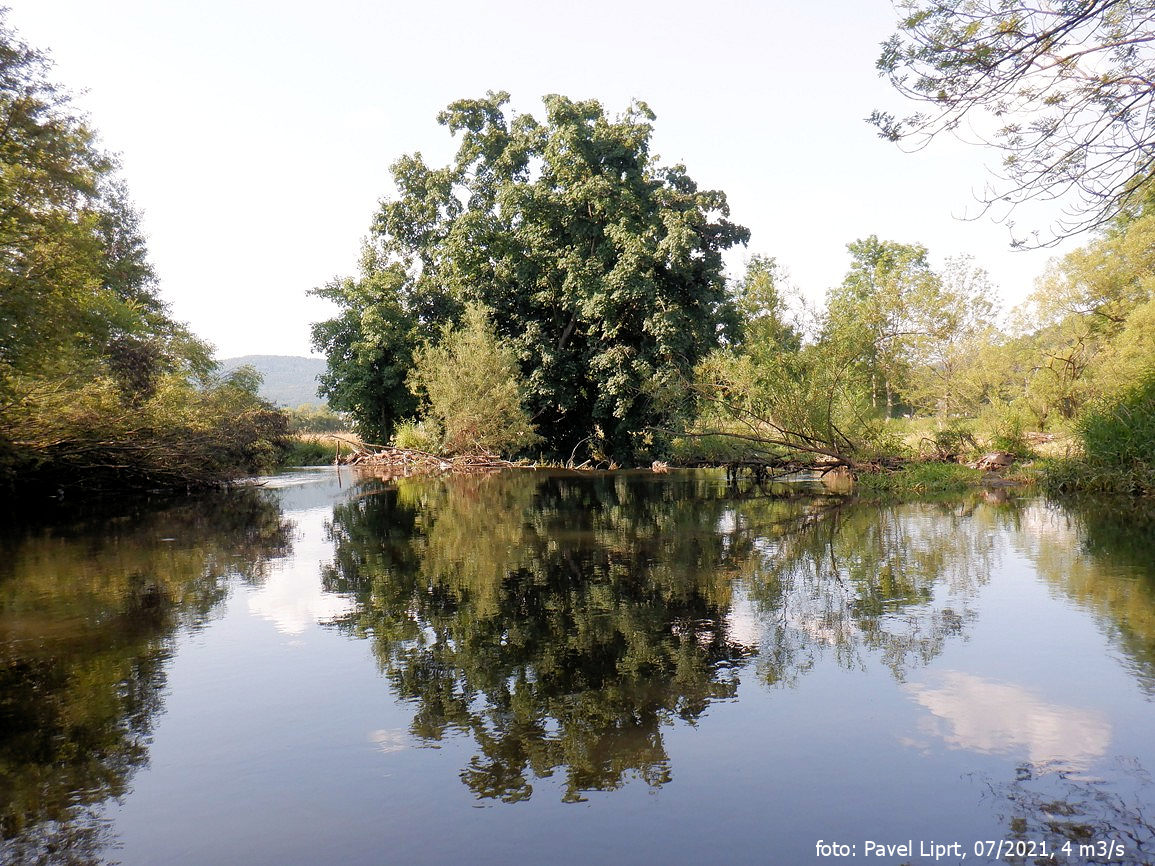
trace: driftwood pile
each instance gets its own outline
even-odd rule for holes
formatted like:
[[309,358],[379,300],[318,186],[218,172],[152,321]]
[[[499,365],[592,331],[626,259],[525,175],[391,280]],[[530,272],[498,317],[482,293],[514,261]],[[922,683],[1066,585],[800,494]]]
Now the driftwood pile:
[[369,468],[393,476],[406,476],[426,474],[473,474],[491,472],[514,467],[519,465],[494,455],[483,454],[448,456],[441,456],[417,450],[381,446],[369,449],[357,449],[347,455],[338,457],[336,462],[341,465]]

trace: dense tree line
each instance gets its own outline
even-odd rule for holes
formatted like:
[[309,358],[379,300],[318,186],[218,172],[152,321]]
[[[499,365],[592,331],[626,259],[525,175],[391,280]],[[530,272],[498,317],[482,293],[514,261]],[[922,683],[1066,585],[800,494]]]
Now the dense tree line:
[[0,489],[26,484],[159,487],[215,481],[268,462],[276,453],[285,430],[283,417],[257,397],[251,372],[218,378],[209,347],[170,317],[159,291],[137,215],[116,172],[116,161],[101,149],[90,126],[62,88],[51,81],[46,55],[26,45],[0,18]]
[[687,459],[750,457],[843,463],[857,469],[926,451],[897,419],[927,416],[931,455],[952,456],[987,445],[1027,455],[1026,430],[1088,431],[1087,420],[1146,399],[1126,390],[1150,376],[1155,340],[1150,251],[1155,211],[1136,198],[1090,244],[1053,263],[1026,304],[1005,318],[989,276],[973,259],[960,255],[935,268],[925,246],[869,236],[849,243],[850,268],[820,309],[805,308],[777,260],[755,255],[741,278],[726,284],[719,253],[749,236],[730,221],[722,192],[699,192],[682,167],[662,168],[648,154],[653,115],[640,103],[615,121],[598,105],[549,96],[545,123],[528,116],[505,117],[505,93],[454,103],[439,119],[460,137],[455,163],[435,170],[413,155],[393,165],[397,196],[383,202],[365,251],[360,278],[333,282],[317,292],[339,303],[340,316],[314,327],[314,343],[329,354],[324,387],[333,405],[352,414],[368,438],[431,450],[526,452],[617,462],[672,454]]

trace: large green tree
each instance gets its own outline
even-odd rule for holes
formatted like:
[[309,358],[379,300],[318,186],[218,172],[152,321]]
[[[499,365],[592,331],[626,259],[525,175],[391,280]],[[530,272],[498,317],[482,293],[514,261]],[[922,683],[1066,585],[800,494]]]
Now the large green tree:
[[[672,409],[652,396],[666,384],[688,376],[695,363],[737,325],[723,275],[722,251],[748,239],[748,230],[731,222],[724,193],[699,189],[682,165],[662,166],[649,150],[654,114],[640,101],[614,119],[596,102],[546,96],[544,120],[507,112],[508,93],[490,93],[485,98],[455,101],[438,118],[460,141],[456,159],[447,167],[431,168],[418,153],[401,158],[392,168],[398,194],[383,204],[373,227],[372,244],[379,253],[375,269],[401,268],[404,276],[393,284],[398,304],[423,336],[432,337],[443,324],[457,319],[468,302],[478,302],[492,310],[497,335],[513,347],[526,380],[526,407],[550,448],[566,455],[582,443],[620,459],[640,450],[647,427],[666,422]],[[374,338],[364,313],[389,301],[375,299],[367,306],[352,294],[332,295],[359,327],[359,346]]]
[[904,396],[912,365],[917,362],[927,340],[943,332],[948,323],[944,321],[944,293],[941,279],[929,265],[927,249],[921,245],[884,241],[872,236],[847,244],[853,260],[843,283],[828,294],[824,340],[854,354],[870,379],[870,395],[873,406],[885,405],[888,417]]

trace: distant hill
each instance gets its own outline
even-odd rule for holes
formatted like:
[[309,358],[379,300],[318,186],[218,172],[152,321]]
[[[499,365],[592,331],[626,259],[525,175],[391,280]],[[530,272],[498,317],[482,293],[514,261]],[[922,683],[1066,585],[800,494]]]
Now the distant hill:
[[317,392],[318,385],[317,377],[327,369],[325,359],[294,356],[266,355],[249,355],[221,360],[222,370],[227,373],[245,364],[254,368],[264,377],[260,392],[262,397],[281,406],[293,408],[306,403],[321,404],[325,402]]

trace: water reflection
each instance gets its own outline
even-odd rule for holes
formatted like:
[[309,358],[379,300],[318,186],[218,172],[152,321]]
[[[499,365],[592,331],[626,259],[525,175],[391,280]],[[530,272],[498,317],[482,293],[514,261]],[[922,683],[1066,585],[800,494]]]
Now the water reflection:
[[98,523],[11,534],[0,541],[0,860],[9,863],[102,863],[103,850],[115,840],[100,813],[101,803],[126,793],[131,776],[147,762],[149,738],[162,707],[166,668],[175,631],[203,625],[228,593],[228,577],[259,583],[270,560],[289,553],[289,528],[275,503],[255,490],[236,492],[157,512],[125,515]]
[[564,800],[580,800],[586,791],[615,789],[632,777],[657,788],[672,777],[661,729],[675,719],[694,724],[713,702],[735,697],[741,671],[752,664],[767,684],[791,684],[827,652],[848,668],[865,666],[867,656],[877,657],[901,680],[909,667],[926,664],[973,616],[968,600],[987,578],[995,552],[990,536],[959,531],[972,516],[968,508],[929,507],[925,520],[894,509],[848,508],[844,500],[825,497],[734,496],[715,480],[692,475],[657,481],[647,475],[574,478],[526,474],[514,477],[399,481],[395,487],[368,485],[360,496],[335,508],[330,533],[335,546],[334,564],[322,576],[327,589],[354,595],[357,609],[342,621],[345,628],[371,640],[378,662],[399,695],[415,704],[412,733],[426,742],[460,731],[472,736],[479,750],[461,776],[478,797],[515,801],[532,796],[534,779],[565,773]]
[[1028,763],[1018,765],[1011,780],[983,779],[985,786],[995,801],[997,817],[1004,827],[1002,838],[1036,844],[1046,843],[1048,854],[1047,858],[1005,858],[1012,862],[1043,862],[1057,864],[1109,863],[1121,866],[1151,866],[1155,861],[1155,822],[1150,813],[1150,805],[1155,799],[1155,785],[1146,769],[1134,759],[1119,759],[1109,769],[1108,778],[1087,778],[1084,774],[1063,769],[1044,768]]
[[[897,836],[966,826],[969,838],[1132,838],[1128,862],[1149,862],[1151,787],[1138,764],[1155,762],[1149,743],[1155,661],[1155,522],[1097,505],[1066,507],[1008,496],[900,505],[863,504],[820,495],[785,498],[699,474],[524,475],[363,483],[350,489],[299,475],[273,482],[268,493],[235,491],[224,498],[0,541],[0,861],[96,863],[121,836],[130,862],[154,862],[173,834],[195,839],[208,821],[219,830],[219,862],[248,845],[264,859],[323,860],[327,846],[354,840],[344,862],[372,862],[384,843],[412,855],[434,834],[444,863],[478,845],[478,861],[503,859],[489,841],[536,828],[540,853],[583,833],[615,846],[630,831],[660,860],[710,859],[691,845],[699,829],[726,823],[733,851],[758,860],[772,837],[784,863],[812,856],[811,823],[844,821],[839,830],[873,832],[889,819]],[[182,647],[165,725],[157,730],[174,649]],[[625,787],[609,804],[559,810],[553,800],[579,801]],[[238,582],[228,617],[187,643],[174,636],[218,618]],[[300,835],[287,840],[283,814],[302,815]],[[407,804],[382,815],[381,802]],[[254,807],[237,816],[241,795]]]
[[934,684],[919,683],[907,686],[911,695],[930,715],[923,727],[925,731],[941,738],[948,746],[988,754],[1025,754],[1032,765],[1071,772],[1089,769],[1094,760],[1106,755],[1111,739],[1111,725],[1104,713],[1097,710],[1047,702],[1022,686],[994,681],[958,671],[948,671],[938,676]]
[[1020,510],[1020,524],[1025,531],[1015,537],[1020,553],[1032,561],[1039,575],[1067,597],[1096,612],[1111,638],[1117,642],[1146,693],[1155,695],[1155,504],[1144,502],[1123,502],[1107,500],[1050,504],[1036,501]]
[[415,703],[412,734],[432,742],[452,731],[469,732],[479,748],[461,778],[478,796],[511,802],[531,797],[534,779],[564,772],[564,798],[579,801],[587,791],[615,789],[631,777],[657,787],[671,778],[661,728],[673,718],[696,721],[712,702],[734,697],[738,670],[749,661],[754,649],[734,639],[727,620],[732,588],[729,578],[750,562],[751,542],[717,530],[730,505],[711,482],[684,480],[685,489],[626,475],[579,484],[525,475],[502,479],[462,478],[438,482],[402,481],[394,488],[379,488],[335,508],[331,526],[336,562],[323,576],[326,587],[355,594],[357,609],[343,625],[371,640],[378,661],[399,695]]
[[947,640],[961,635],[974,616],[972,598],[986,582],[999,556],[996,536],[981,524],[994,518],[994,512],[979,513],[969,504],[885,506],[841,505],[813,511],[792,525],[767,523],[761,514],[751,513],[743,518],[759,536],[753,547],[760,552],[752,569],[749,593],[761,611],[764,631],[758,670],[768,684],[788,684],[812,668],[818,658],[829,653],[844,667],[865,668],[868,656],[880,659],[901,682],[910,668],[925,665],[941,653]]

